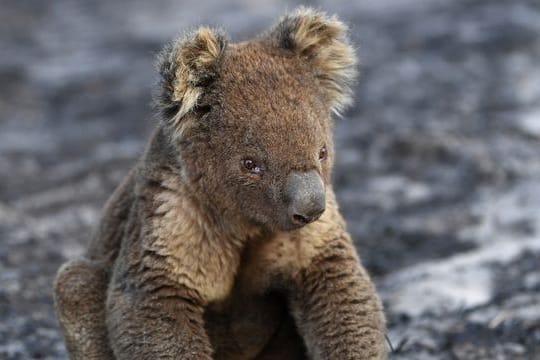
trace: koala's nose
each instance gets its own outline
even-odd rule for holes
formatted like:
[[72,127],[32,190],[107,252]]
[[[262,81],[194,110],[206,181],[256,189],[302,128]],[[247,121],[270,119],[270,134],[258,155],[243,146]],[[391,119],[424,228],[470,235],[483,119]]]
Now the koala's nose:
[[324,184],[321,177],[315,170],[305,172],[293,172],[289,174],[286,184],[286,195],[288,202],[288,214],[290,222],[295,226],[303,226],[319,218],[321,214],[325,211],[325,206],[326,202]]

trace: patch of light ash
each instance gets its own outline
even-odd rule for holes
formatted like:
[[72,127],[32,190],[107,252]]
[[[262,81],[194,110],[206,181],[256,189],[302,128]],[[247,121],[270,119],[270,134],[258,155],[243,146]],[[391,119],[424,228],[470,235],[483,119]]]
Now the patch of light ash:
[[[388,275],[379,285],[390,312],[406,314],[410,316],[419,316],[426,313],[441,314],[486,304],[493,299],[493,275],[489,265],[495,263],[503,264],[508,263],[527,250],[540,250],[540,239],[534,230],[540,228],[540,204],[538,184],[528,182],[517,185],[501,196],[488,192],[484,193],[473,210],[481,217],[481,221],[462,231],[460,235],[473,238],[479,245],[475,250],[457,254],[446,259],[420,263]],[[519,224],[527,223],[527,231],[519,228]]]

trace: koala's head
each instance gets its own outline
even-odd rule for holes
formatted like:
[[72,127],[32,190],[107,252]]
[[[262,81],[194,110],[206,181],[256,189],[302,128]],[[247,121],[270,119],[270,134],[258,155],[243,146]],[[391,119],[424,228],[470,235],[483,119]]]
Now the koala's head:
[[281,19],[268,33],[253,40],[230,45],[222,32],[203,27],[167,47],[159,58],[158,66],[162,78],[160,92],[156,100],[163,117],[163,125],[177,150],[182,173],[195,195],[216,209],[234,213],[249,222],[275,230],[292,230],[316,220],[324,212],[326,204],[326,188],[330,182],[330,173],[334,155],[331,135],[332,113],[340,111],[350,100],[350,84],[354,77],[356,59],[352,48],[345,39],[346,26],[335,18],[313,10],[301,8]]

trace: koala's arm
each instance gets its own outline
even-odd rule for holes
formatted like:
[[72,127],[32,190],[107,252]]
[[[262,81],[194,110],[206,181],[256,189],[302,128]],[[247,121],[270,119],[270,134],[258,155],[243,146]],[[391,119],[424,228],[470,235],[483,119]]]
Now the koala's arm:
[[376,294],[374,286],[365,270],[360,264],[350,237],[344,230],[325,240],[323,248],[310,264],[297,274],[291,302],[292,311],[310,354],[315,359],[386,359],[385,322],[381,303]]
[[146,274],[148,282],[140,289],[130,289],[124,281],[130,279],[118,280],[110,289],[107,304],[107,324],[110,342],[116,359],[136,360],[141,359],[172,359],[179,360],[183,359],[210,360],[212,351],[204,326],[203,315],[203,309],[187,290],[168,283],[158,274]]

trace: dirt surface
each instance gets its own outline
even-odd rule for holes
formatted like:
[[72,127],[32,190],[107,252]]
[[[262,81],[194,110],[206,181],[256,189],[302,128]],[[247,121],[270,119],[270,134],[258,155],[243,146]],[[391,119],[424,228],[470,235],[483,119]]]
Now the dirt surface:
[[[341,206],[365,264],[373,274],[385,303],[394,359],[540,359],[540,3],[536,0],[491,1],[481,0],[421,0],[327,1],[309,4],[336,13],[351,24],[351,35],[362,59],[363,76],[357,87],[355,106],[337,124],[335,134],[338,154],[334,180]],[[155,122],[150,105],[151,86],[155,80],[152,63],[154,53],[181,30],[200,23],[220,24],[238,41],[268,27],[276,16],[297,5],[283,2],[241,1],[212,3],[203,1],[132,1],[4,0],[0,12],[0,280],[0,359],[64,359],[66,355],[53,312],[50,282],[61,262],[81,254],[95,227],[102,204],[142,151],[146,139]]]

